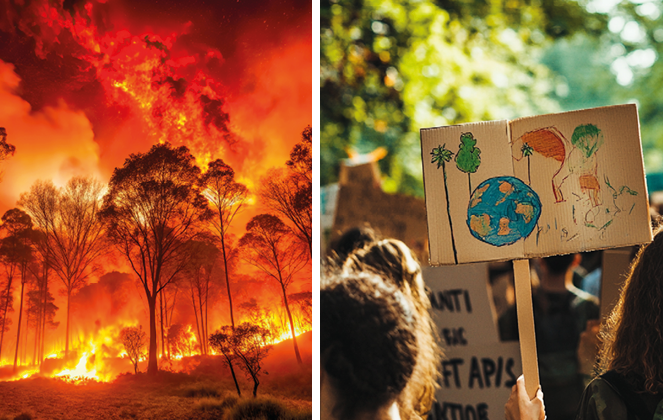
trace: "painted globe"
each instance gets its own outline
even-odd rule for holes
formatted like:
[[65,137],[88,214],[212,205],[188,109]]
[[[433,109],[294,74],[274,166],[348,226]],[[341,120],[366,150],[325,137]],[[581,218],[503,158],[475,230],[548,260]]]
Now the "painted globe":
[[517,178],[508,176],[489,178],[480,184],[472,193],[468,207],[467,224],[473,236],[482,241],[495,246],[502,246],[511,244],[530,235],[534,229],[541,213],[541,203],[537,194],[527,185]]

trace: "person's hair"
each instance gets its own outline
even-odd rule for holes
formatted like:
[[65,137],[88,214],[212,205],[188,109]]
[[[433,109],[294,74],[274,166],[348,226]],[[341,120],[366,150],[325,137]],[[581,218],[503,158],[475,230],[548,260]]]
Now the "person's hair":
[[554,275],[558,275],[566,273],[573,262],[576,254],[568,254],[566,255],[562,255],[547,257],[542,259],[547,268],[550,273]]
[[411,303],[400,290],[369,273],[356,273],[348,275],[339,275],[323,279],[320,292],[320,346],[322,367],[329,376],[337,397],[338,402],[334,408],[334,415],[339,418],[353,418],[362,412],[373,411],[395,400],[406,386],[414,371],[418,353],[416,335],[417,314]]
[[350,228],[344,232],[338,240],[332,245],[333,257],[338,260],[341,265],[350,254],[359,249],[361,249],[370,244],[378,240],[378,236],[372,228],[368,226]]
[[420,320],[417,324],[416,334],[418,346],[420,350],[415,371],[405,390],[400,395],[398,401],[401,417],[406,419],[415,418],[425,418],[432,406],[439,369],[439,361],[442,356],[438,346],[432,319],[429,312],[431,306],[423,280],[421,268],[416,258],[403,242],[393,239],[385,239],[372,244],[351,254],[345,262],[343,269],[345,273],[358,272],[374,272],[385,281],[395,285],[413,302]]
[[623,285],[618,302],[601,328],[600,337],[603,343],[599,356],[597,367],[598,374],[613,369],[621,373],[634,373],[644,380],[644,389],[650,393],[663,392],[663,229],[658,228],[655,234],[653,242],[641,248],[631,266],[626,280]]

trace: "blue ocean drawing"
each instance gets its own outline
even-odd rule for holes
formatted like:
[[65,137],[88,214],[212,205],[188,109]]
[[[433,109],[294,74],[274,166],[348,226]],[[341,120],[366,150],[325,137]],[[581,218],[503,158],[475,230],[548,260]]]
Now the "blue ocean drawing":
[[541,213],[541,203],[537,194],[527,185],[517,178],[509,176],[502,176],[489,179],[481,183],[472,193],[468,207],[467,218],[467,225],[474,237],[493,246],[501,246],[513,244],[517,241],[530,235],[536,226]]

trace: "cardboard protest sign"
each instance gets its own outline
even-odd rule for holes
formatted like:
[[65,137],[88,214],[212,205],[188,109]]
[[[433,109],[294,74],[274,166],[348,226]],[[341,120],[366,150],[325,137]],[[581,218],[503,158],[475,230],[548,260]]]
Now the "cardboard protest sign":
[[423,277],[429,290],[432,309],[431,314],[444,349],[441,362],[441,376],[435,402],[428,419],[487,419],[502,418],[505,404],[515,381],[522,372],[518,342],[501,343],[498,337],[493,306],[488,286],[488,264],[471,264],[465,265],[438,267],[427,267],[423,269]]
[[340,187],[336,197],[337,202],[331,236],[331,241],[337,240],[345,231],[354,227],[369,225],[383,237],[393,238],[401,240],[416,254],[420,261],[428,261],[428,256],[426,250],[426,212],[424,200],[418,198],[404,195],[386,193],[380,188],[379,170],[376,162],[353,165],[343,162],[339,178]]
[[488,288],[488,264],[472,264],[466,265],[439,267],[425,267],[422,272],[424,280],[429,289],[429,298],[431,302],[431,315],[436,327],[443,346],[447,349],[457,347],[474,346],[499,342],[495,320],[495,309]]
[[646,243],[652,240],[648,214],[647,191],[645,182],[637,110],[635,105],[629,104],[503,121],[484,122],[426,129],[421,130],[422,153],[431,264],[436,265],[539,257]]
[[439,382],[440,388],[436,395],[436,400],[428,416],[429,420],[478,420],[501,419],[504,415],[504,406],[509,397],[511,389],[522,372],[518,342],[496,342],[491,345],[475,346],[470,346],[463,348],[453,348],[446,351],[445,359],[441,364],[441,378]]

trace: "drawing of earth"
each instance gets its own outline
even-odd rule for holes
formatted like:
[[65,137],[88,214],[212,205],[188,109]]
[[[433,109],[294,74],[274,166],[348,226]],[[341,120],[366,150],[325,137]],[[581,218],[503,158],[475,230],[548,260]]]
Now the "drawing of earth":
[[541,203],[537,194],[527,185],[515,177],[503,176],[488,179],[480,184],[471,195],[468,209],[467,224],[473,236],[482,241],[495,246],[502,246],[511,244],[530,235],[534,229],[541,213]]

